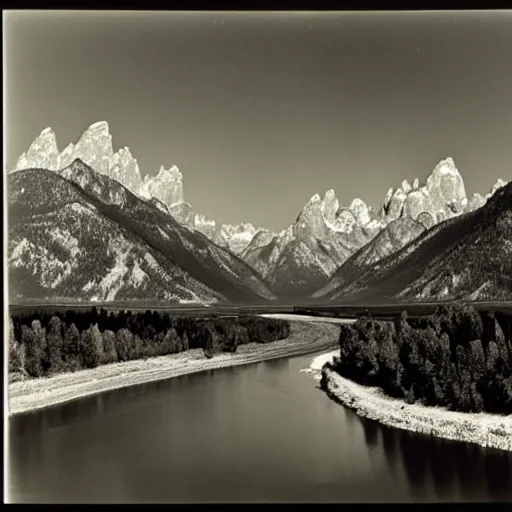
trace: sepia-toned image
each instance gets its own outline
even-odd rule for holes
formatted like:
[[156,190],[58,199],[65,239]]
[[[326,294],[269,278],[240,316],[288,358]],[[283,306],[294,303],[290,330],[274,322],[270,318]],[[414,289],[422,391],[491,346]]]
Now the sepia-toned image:
[[512,11],[113,11],[49,10],[3,10],[4,140],[4,502],[57,504],[248,503],[512,503]]

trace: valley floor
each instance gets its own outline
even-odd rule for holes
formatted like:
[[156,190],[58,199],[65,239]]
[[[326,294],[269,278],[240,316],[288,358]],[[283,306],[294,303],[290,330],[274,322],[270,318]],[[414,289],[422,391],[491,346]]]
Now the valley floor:
[[[236,353],[221,353],[208,360],[201,349],[189,350],[181,353],[146,359],[104,365],[93,369],[10,383],[8,387],[8,407],[9,415],[17,414],[46,407],[111,390],[170,378],[192,373],[233,366],[243,365],[268,360],[314,353],[334,348],[338,344],[339,329],[336,325],[323,322],[316,318],[314,323],[287,317],[291,322],[291,332],[288,338],[266,344],[253,343],[239,346]],[[346,322],[338,319],[337,323]],[[281,315],[271,315],[277,318]]]
[[379,422],[387,426],[448,439],[476,444],[508,451],[512,451],[512,415],[505,416],[482,413],[465,413],[449,411],[438,407],[431,407],[415,404],[408,404],[400,400],[389,397],[379,388],[366,387],[349,380],[330,370],[322,370],[322,366],[328,361],[332,361],[332,356],[338,354],[338,350],[317,356],[312,362],[309,369],[303,370],[308,373],[313,373],[318,380],[323,371],[327,379],[327,394],[336,401],[353,410],[359,415]]

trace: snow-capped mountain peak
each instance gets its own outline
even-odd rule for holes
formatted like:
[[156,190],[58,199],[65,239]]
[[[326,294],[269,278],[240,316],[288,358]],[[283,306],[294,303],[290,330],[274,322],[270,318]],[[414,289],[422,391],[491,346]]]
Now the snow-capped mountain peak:
[[31,167],[36,168],[43,168],[52,170],[56,170],[59,166],[59,153],[55,133],[51,127],[48,127],[43,130],[40,133],[32,143],[26,152],[23,153],[19,158],[16,165],[16,170],[26,169]]
[[359,225],[363,226],[369,223],[370,219],[369,211],[368,207],[364,201],[358,198],[352,200],[349,208],[354,214]]
[[333,189],[329,189],[325,194],[321,205],[321,209],[324,217],[327,222],[332,224],[335,223],[335,218],[340,206],[339,201]]
[[155,197],[164,203],[170,208],[184,202],[183,187],[183,177],[178,167],[174,165],[167,169],[162,164],[157,175],[153,176],[146,175],[139,191],[140,195],[147,198]]

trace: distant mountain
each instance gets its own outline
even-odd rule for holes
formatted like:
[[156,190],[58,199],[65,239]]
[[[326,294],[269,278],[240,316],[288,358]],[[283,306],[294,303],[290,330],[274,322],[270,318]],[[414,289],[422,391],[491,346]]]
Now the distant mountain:
[[[314,297],[320,301],[372,301],[390,299],[413,300],[509,300],[512,296],[512,183],[499,187],[481,208],[447,220],[425,231],[398,251],[350,274],[350,269],[342,267],[329,284]],[[350,265],[354,270],[362,258],[354,258]],[[364,257],[365,250],[359,256]]]
[[498,180],[490,192],[483,197],[478,194],[478,201],[472,202],[467,202],[462,199],[462,204],[459,211],[445,210],[435,217],[427,211],[422,211],[417,215],[415,220],[406,215],[391,221],[373,240],[350,257],[332,276],[326,286],[312,294],[315,299],[329,296],[334,289],[339,291],[360,277],[364,271],[371,268],[376,263],[397,252],[425,232],[437,224],[442,218],[454,218],[465,212],[475,211],[476,204],[483,205],[500,188],[507,184],[502,180]]
[[484,204],[494,191],[505,184],[501,179],[485,197],[476,194],[468,202],[463,180],[453,160],[448,157],[436,166],[423,185],[416,178],[411,186],[405,179],[399,189],[389,189],[380,211],[375,212],[360,199],[354,199],[349,207],[341,206],[333,190],[328,190],[322,200],[318,194],[313,196],[290,227],[277,235],[269,237],[255,237],[240,256],[263,275],[280,296],[295,298],[312,294],[317,298],[334,289],[369,265],[399,250],[425,230],[443,221],[473,210]]
[[228,251],[214,244],[203,235],[181,225],[154,200],[144,201],[115,180],[94,171],[80,160],[76,160],[60,172],[37,169],[14,172],[8,178],[9,210],[9,237],[8,248],[9,282],[11,298],[21,297],[44,298],[67,297],[86,300],[140,299],[207,302],[228,301],[241,303],[258,302],[274,299],[275,295],[253,269]]
[[313,196],[300,213],[294,223],[277,235],[257,235],[241,254],[241,258],[258,270],[281,298],[296,299],[309,293],[323,285],[340,264],[358,248],[369,241],[379,229],[379,223],[372,217],[372,213],[361,200],[354,200],[349,208],[341,208],[333,190],[329,190],[322,200],[318,194]]
[[235,254],[240,254],[259,231],[270,232],[262,228],[257,228],[250,224],[230,225],[221,225],[199,213],[195,213],[189,204],[185,202],[183,190],[183,176],[179,169],[174,165],[167,169],[162,165],[155,177],[147,174],[142,179],[138,163],[126,146],[114,153],[108,122],[100,121],[87,128],[75,144],[71,143],[63,151],[59,152],[55,134],[51,128],[44,129],[27,150],[19,157],[14,171],[38,168],[38,169],[61,170],[71,164],[75,159],[79,159],[94,170],[111,178],[123,185],[140,198],[157,200],[185,225],[205,235],[218,245],[228,248]]
[[313,296],[318,299],[350,283],[367,268],[399,251],[415,238],[442,222],[476,210],[484,205],[496,190],[506,184],[499,179],[490,193],[484,196],[477,194],[467,198],[463,180],[452,158],[447,158],[439,162],[422,185],[417,178],[411,184],[405,179],[397,189],[390,188],[380,208],[375,211],[360,199],[354,199],[349,206],[342,206],[333,190],[328,190],[322,198],[317,193],[310,198],[293,223],[279,233],[245,223],[237,225],[220,224],[195,211],[184,198],[182,173],[176,166],[162,167],[156,175],[142,178],[137,161],[126,146],[114,153],[108,123],[99,122],[90,126],[75,144],[70,144],[60,153],[58,149],[55,135],[50,128],[43,130],[26,152],[21,155],[16,166],[17,171],[28,168],[43,168],[60,172],[78,158],[91,168],[124,186],[145,203],[152,206],[163,215],[172,216],[180,225],[206,237],[217,246],[224,248],[251,267],[282,300],[295,301]]

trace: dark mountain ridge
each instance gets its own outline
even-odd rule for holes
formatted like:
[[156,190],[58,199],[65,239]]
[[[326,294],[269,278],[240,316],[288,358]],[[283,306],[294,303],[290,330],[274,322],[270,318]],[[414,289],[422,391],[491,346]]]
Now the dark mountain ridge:
[[338,301],[354,301],[398,299],[407,300],[449,300],[454,299],[487,300],[504,300],[512,296],[512,184],[508,184],[496,191],[483,207],[445,221],[427,230],[400,250],[361,270],[359,276],[342,267],[337,273],[340,280],[330,289],[326,287],[315,295],[315,299],[321,302]]
[[68,204],[76,203],[85,205],[105,222],[116,225],[130,240],[136,240],[138,244],[149,249],[155,259],[162,260],[178,268],[178,272],[185,273],[194,281],[194,285],[211,290],[212,298],[243,303],[258,303],[274,299],[275,295],[254,270],[227,250],[216,245],[200,233],[194,232],[178,223],[174,218],[151,203],[140,199],[115,180],[94,171],[77,158],[68,168],[58,172],[35,169],[17,172],[9,176],[9,200],[10,233],[14,234],[19,223],[28,218],[37,223],[37,217],[51,214]]

